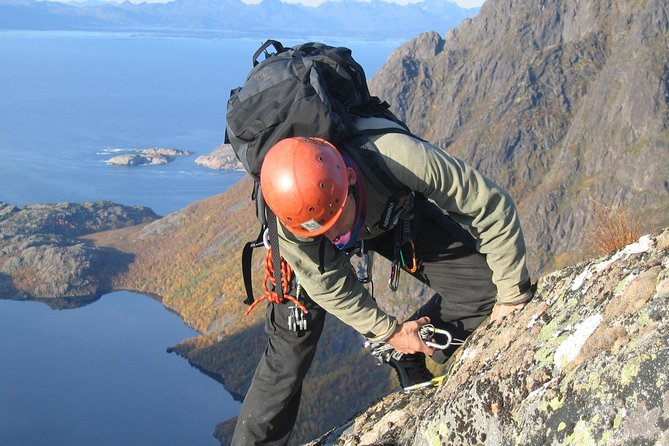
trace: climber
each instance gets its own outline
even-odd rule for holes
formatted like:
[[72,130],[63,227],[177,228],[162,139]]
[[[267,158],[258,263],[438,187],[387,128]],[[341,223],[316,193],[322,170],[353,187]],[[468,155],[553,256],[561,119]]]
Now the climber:
[[[381,193],[363,167],[344,151],[321,139],[296,137],[281,140],[268,151],[262,166],[260,184],[267,204],[277,216],[280,252],[299,280],[298,300],[308,309],[308,327],[298,334],[287,327],[285,321],[293,314],[294,306],[289,302],[268,304],[266,329],[269,340],[241,409],[233,439],[235,445],[262,444],[286,444],[297,416],[303,380],[314,356],[327,311],[362,334],[374,345],[388,345],[401,354],[385,357],[398,374],[401,386],[406,389],[434,384],[433,376],[426,366],[425,355],[441,364],[451,356],[456,346],[443,350],[429,346],[420,335],[420,328],[429,323],[452,334],[454,338],[464,339],[487,318],[498,321],[519,309],[531,298],[530,280],[526,265],[524,241],[517,212],[509,195],[492,181],[458,159],[428,143],[402,131],[392,131],[397,123],[381,118],[359,118],[356,125],[375,148],[394,179],[405,186],[407,193],[394,202]],[[393,274],[406,271],[427,285],[435,294],[408,320],[403,323],[381,310],[351,268],[348,253],[360,247],[363,240],[363,251],[371,250],[393,261]],[[380,134],[369,130],[388,129]],[[394,276],[391,285],[398,286]]]

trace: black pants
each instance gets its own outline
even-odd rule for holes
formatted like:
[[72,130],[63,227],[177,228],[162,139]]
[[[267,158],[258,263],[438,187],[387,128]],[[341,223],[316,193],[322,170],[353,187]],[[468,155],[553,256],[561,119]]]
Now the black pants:
[[[491,280],[492,274],[483,256],[476,251],[474,241],[468,233],[444,214],[438,207],[430,203],[425,203],[415,241],[417,256],[421,262],[421,266],[414,276],[429,286],[436,293],[414,316],[428,316],[436,327],[448,329],[455,338],[465,339],[491,312],[496,300],[496,288]],[[243,404],[232,441],[232,445],[283,445],[287,443],[297,416],[303,381],[315,354],[318,340],[321,334],[325,316],[325,311],[309,299],[305,299],[310,315],[308,331],[300,338],[287,328],[288,304],[269,304],[267,312],[266,330],[269,339],[267,347],[260,361]],[[394,230],[372,240],[367,244],[376,252],[390,259],[394,253]],[[437,352],[432,359],[443,363],[453,351]]]

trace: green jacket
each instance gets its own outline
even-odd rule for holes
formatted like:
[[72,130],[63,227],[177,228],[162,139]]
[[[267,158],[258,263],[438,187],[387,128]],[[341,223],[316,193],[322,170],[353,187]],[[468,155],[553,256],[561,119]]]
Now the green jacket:
[[[388,133],[371,137],[391,172],[400,183],[432,200],[456,221],[468,228],[477,241],[477,250],[485,255],[493,274],[493,281],[497,287],[499,303],[511,304],[524,302],[530,298],[529,292],[521,292],[520,286],[530,280],[526,265],[525,246],[518,216],[512,200],[506,192],[492,181],[458,159],[430,144],[405,134]],[[327,311],[375,342],[386,340],[393,332],[397,324],[396,319],[381,310],[367,290],[356,278],[345,253],[328,247],[324,250],[324,274],[319,273],[320,238],[301,238],[279,226],[281,254],[293,268],[302,286],[313,300]],[[379,221],[388,197],[382,195],[365,179],[368,205],[365,228],[360,237],[368,240],[385,232],[376,226]],[[388,128],[391,122],[378,118],[366,118],[358,121],[359,128]]]

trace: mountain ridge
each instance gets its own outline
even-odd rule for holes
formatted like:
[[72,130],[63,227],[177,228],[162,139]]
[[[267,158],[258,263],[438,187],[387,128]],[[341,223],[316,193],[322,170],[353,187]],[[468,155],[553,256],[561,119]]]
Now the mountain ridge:
[[387,100],[413,131],[474,166],[509,190],[518,205],[534,272],[561,266],[558,257],[584,258],[585,235],[597,226],[593,210],[598,202],[615,212],[616,208],[632,210],[644,231],[669,224],[669,73],[669,20],[664,2],[657,0],[623,3],[607,1],[583,2],[568,0],[548,2],[488,0],[475,18],[469,19],[442,37],[437,33],[424,33],[396,50],[370,81],[371,92]]
[[247,4],[239,0],[175,0],[171,2],[151,4],[147,3],[91,4],[72,5],[46,1],[26,0],[0,0],[0,29],[127,30],[140,30],[174,34],[206,33],[223,36],[277,36],[302,39],[306,36],[334,36],[350,38],[383,39],[408,39],[425,30],[441,31],[454,27],[463,19],[476,14],[477,8],[465,9],[453,3],[430,0],[404,5],[379,1],[361,2],[327,2],[315,7],[266,0],[258,4]]

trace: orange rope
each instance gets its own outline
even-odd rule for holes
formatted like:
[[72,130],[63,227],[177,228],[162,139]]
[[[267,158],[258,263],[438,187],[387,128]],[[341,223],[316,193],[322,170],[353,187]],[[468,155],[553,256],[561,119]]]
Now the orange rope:
[[[276,291],[271,290],[268,283],[272,284],[274,289],[276,289],[276,282],[274,278],[274,267],[272,259],[272,250],[271,248],[267,250],[265,261],[265,278],[263,282],[263,287],[265,294],[260,298],[255,300],[247,310],[246,315],[250,313],[257,304],[264,300],[268,300],[272,303],[282,303],[283,300]],[[300,303],[297,298],[289,294],[290,286],[294,276],[294,271],[286,261],[281,257],[280,261],[281,273],[281,288],[283,292],[283,298],[287,299],[296,305],[306,314],[308,311],[305,306]]]

